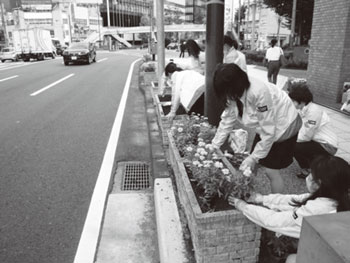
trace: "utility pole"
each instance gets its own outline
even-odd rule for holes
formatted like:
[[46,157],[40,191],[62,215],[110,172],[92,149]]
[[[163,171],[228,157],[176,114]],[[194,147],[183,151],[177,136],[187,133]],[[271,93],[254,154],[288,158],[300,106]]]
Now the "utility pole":
[[97,8],[98,22],[99,36],[99,47],[101,47],[101,33],[100,18],[100,8],[99,4],[97,4]]
[[162,75],[164,70],[165,64],[165,44],[164,23],[164,0],[156,0],[156,14],[157,20],[156,18],[157,32],[157,51],[158,71],[158,83],[161,83]]
[[[110,11],[109,4],[109,0],[106,0],[107,10],[107,26],[109,30],[110,24]],[[111,36],[108,36],[108,47],[110,51],[111,49]]]
[[237,40],[240,44],[240,31],[241,15],[241,0],[239,0],[239,5],[238,14],[237,29],[238,40]]
[[256,0],[254,0],[252,7],[253,7],[252,14],[252,24],[251,41],[251,50],[255,50],[255,28],[256,20],[255,22],[256,14]]
[[3,28],[5,42],[5,46],[8,46],[8,39],[7,32],[6,23],[4,15],[4,7],[2,2],[0,3],[1,9],[1,16]]
[[205,114],[208,118],[209,123],[213,125],[217,125],[220,121],[220,116],[223,110],[221,104],[214,91],[213,82],[213,75],[217,64],[222,63],[223,57],[223,46],[224,24],[224,0],[209,0],[207,3],[207,12],[206,35],[206,47],[205,62],[206,60],[205,68],[205,82],[206,86],[205,99],[205,106],[204,110]]
[[291,31],[290,44],[291,48],[294,44],[295,29],[296,17],[296,12],[297,0],[293,0],[292,17]]

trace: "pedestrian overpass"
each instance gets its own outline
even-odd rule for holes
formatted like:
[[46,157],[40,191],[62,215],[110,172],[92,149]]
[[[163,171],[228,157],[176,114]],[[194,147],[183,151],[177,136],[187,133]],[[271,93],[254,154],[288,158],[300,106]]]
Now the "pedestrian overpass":
[[[127,47],[131,47],[131,44],[125,39],[122,37],[126,34],[131,34],[148,33],[152,32],[152,31],[150,26],[141,26],[137,27],[101,27],[99,32],[93,32],[83,41],[93,43],[104,38],[104,36],[112,36],[114,39],[123,44]],[[206,28],[205,24],[175,24],[173,25],[164,25],[164,32],[205,32]],[[157,32],[157,28],[153,26],[153,32]]]

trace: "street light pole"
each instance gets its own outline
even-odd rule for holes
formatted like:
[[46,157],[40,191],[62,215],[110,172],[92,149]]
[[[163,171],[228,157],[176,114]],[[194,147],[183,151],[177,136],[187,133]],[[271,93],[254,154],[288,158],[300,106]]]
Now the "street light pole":
[[164,0],[156,0],[156,14],[157,20],[156,18],[157,34],[157,48],[158,74],[158,83],[161,83],[162,76],[165,66],[165,44],[164,23]]
[[293,0],[292,17],[291,31],[290,46],[292,47],[294,44],[295,29],[296,17],[296,12],[297,0]]
[[5,41],[5,46],[8,46],[8,38],[7,33],[6,22],[4,16],[4,7],[2,2],[0,3],[1,9],[1,16],[2,22]]
[[[107,10],[107,26],[110,31],[109,26],[110,28],[110,11],[109,4],[109,0],[106,0]],[[110,51],[111,49],[111,37],[109,34],[108,39],[108,47]]]

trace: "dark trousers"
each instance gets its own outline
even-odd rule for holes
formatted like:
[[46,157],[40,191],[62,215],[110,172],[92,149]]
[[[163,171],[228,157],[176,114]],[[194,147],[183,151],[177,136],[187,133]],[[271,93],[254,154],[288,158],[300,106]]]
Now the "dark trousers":
[[268,81],[273,83],[276,84],[277,82],[277,76],[279,72],[280,68],[280,62],[278,61],[272,61],[268,62],[268,73],[267,78],[268,76]]
[[314,141],[310,141],[308,142],[300,142],[296,143],[294,151],[294,157],[298,163],[301,168],[305,169],[309,169],[311,163],[314,158],[320,155],[330,155],[320,144]]

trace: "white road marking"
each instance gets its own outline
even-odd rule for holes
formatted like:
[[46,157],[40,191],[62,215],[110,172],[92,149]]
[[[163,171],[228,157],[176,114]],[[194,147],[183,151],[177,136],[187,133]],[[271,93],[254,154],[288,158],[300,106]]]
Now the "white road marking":
[[75,256],[74,263],[94,263],[99,239],[100,232],[102,227],[104,211],[107,200],[109,187],[112,174],[113,166],[115,159],[120,131],[125,108],[131,81],[132,74],[135,63],[141,59],[138,59],[133,62],[130,68],[121,99],[112,129],[105,153],[93,193],[82,233],[80,239],[77,251]]
[[97,63],[107,60],[109,58],[104,58],[102,59],[101,59],[95,62],[97,62]]
[[6,78],[0,80],[0,82],[1,82],[11,79],[19,77],[17,76],[19,75],[16,75]]
[[49,85],[29,95],[31,96],[35,96],[54,86],[67,79],[75,75],[74,73],[73,73],[69,75]]

